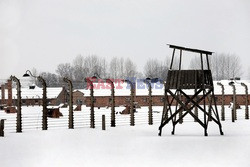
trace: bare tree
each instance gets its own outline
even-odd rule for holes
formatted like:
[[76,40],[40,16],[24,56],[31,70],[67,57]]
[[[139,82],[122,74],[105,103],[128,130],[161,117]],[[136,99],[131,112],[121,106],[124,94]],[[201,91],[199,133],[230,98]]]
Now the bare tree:
[[103,58],[99,58],[98,56],[94,55],[90,56],[88,56],[85,58],[84,65],[84,71],[86,74],[86,76],[93,76],[96,72],[99,76],[104,77],[105,77],[106,74],[107,76],[106,67],[106,60]]
[[[238,77],[240,77],[242,74],[240,59],[238,56],[230,54],[225,54],[221,53],[223,54],[217,54],[210,56],[209,60],[211,68],[212,73],[214,80],[220,80],[233,78]],[[190,63],[190,67],[194,69],[201,69],[200,66],[200,57],[196,57],[192,59]]]
[[247,71],[247,75],[246,73],[247,77],[248,81],[250,78],[250,67],[248,65]]
[[145,76],[151,78],[160,77],[159,71],[160,65],[159,61],[156,59],[151,59],[153,58],[149,59],[146,63],[144,67],[144,72]]
[[125,62],[124,69],[125,67],[124,76],[127,77],[136,77],[138,72],[137,71],[136,65],[128,58],[127,58]]
[[[38,76],[38,70],[37,69],[33,67],[31,70],[32,75],[34,76]],[[35,85],[38,85],[38,80],[36,78],[32,77],[31,76],[32,83],[35,83]]]
[[83,56],[79,55],[77,56],[76,56],[72,63],[73,73],[73,78],[72,83],[74,88],[79,88],[77,89],[83,88],[85,84],[84,79],[84,78],[88,76],[85,75],[87,75],[85,71],[84,63],[85,59]]
[[241,64],[240,59],[239,57],[235,55],[231,55],[230,57],[230,61],[231,67],[230,69],[231,77],[236,78],[234,77],[239,77],[243,74],[242,69],[242,68]]
[[219,54],[215,56],[213,61],[212,62],[212,67],[213,73],[215,73],[216,78],[214,79],[218,80],[227,79],[238,77],[239,77],[242,75],[242,71],[241,66],[240,59],[238,56],[230,54]]
[[[49,87],[57,87],[61,86],[59,80],[58,76],[55,74],[48,72],[43,72],[39,74],[39,75],[43,77],[43,78],[46,82],[46,85]],[[42,86],[40,82],[37,83],[39,84],[37,85]]]
[[109,68],[110,74],[109,74],[110,76],[108,77],[113,78],[124,78],[125,76],[125,65],[124,58],[121,58],[113,57],[110,62]]
[[56,72],[62,80],[63,77],[66,77],[72,80],[73,78],[73,69],[71,65],[69,64],[71,63],[62,63],[58,65],[56,71]]
[[170,58],[168,57],[167,56],[163,62],[162,62],[156,59],[149,59],[146,63],[144,67],[144,73],[145,77],[154,78],[159,78],[165,80],[167,77],[167,73],[169,68],[170,62]]
[[86,75],[85,73],[84,66],[84,57],[80,55],[78,55],[73,61],[72,65],[73,71],[73,77],[75,81],[83,81]]
[[[160,71],[160,79],[165,80],[167,79],[167,75],[170,65],[171,62],[170,57],[167,56],[164,61],[165,62],[161,63],[159,73]],[[176,61],[180,60],[178,59],[174,60]],[[177,65],[174,65],[174,69],[175,67]],[[176,62],[175,64],[177,64]]]
[[31,70],[32,74],[32,75],[37,76],[38,74],[38,70],[37,69],[33,67]]
[[[35,76],[42,76],[43,78],[44,80],[45,78],[46,84],[49,87],[56,87],[61,86],[59,81],[59,77],[56,74],[48,72],[41,72],[40,74],[36,68],[32,68],[31,71],[32,75]],[[40,83],[36,78],[32,77],[31,76],[32,80],[34,79],[34,81],[31,82],[36,84],[34,85],[40,86],[38,87],[42,87],[41,81]]]
[[110,62],[109,64],[111,64],[109,66],[110,76],[108,77],[116,79],[120,76],[118,76],[118,71],[119,67],[118,69],[119,64],[118,61],[119,61],[117,57],[113,57]]
[[101,58],[100,61],[100,65],[102,70],[101,71],[100,76],[101,74],[103,78],[107,78],[108,76],[108,71],[107,73],[108,66],[107,62],[105,58]]
[[124,63],[125,65],[124,58],[123,57],[119,59],[119,67],[118,65],[119,78],[124,78],[125,77],[124,74],[124,69],[125,71],[124,66],[125,66]]
[[192,57],[192,59],[190,61],[189,68],[192,69],[201,69],[201,63],[200,65],[201,60],[200,57],[196,56]]

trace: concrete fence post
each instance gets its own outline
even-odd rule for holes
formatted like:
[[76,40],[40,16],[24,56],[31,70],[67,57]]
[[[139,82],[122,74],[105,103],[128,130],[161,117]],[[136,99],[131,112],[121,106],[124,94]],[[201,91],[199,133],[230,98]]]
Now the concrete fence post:
[[110,79],[106,79],[106,83],[107,82],[111,84],[111,127],[115,127],[116,126],[115,113],[115,95],[114,84],[112,80]]
[[48,116],[47,101],[47,88],[46,81],[42,78],[44,77],[38,76],[34,76],[28,69],[25,74],[24,73],[23,77],[30,77],[30,75],[35,78],[40,82],[42,83],[43,94],[42,101],[43,110],[41,111],[43,112],[42,119],[42,130],[47,130],[48,128],[48,122],[47,118]]
[[94,106],[95,101],[94,94],[94,88],[93,81],[89,78],[85,78],[85,80],[87,83],[87,85],[90,89],[90,128],[95,128],[95,121]]
[[15,77],[16,76],[11,76],[10,79],[14,81],[15,83],[16,81],[17,89],[17,118],[16,123],[17,123],[16,127],[16,131],[17,133],[21,133],[22,131],[22,119],[21,104],[21,87],[20,80]]
[[43,108],[42,123],[42,130],[47,130],[48,128],[48,116],[47,112],[48,114],[47,105],[47,88],[46,81],[40,76],[38,76],[37,79],[42,83],[43,91],[42,104]]
[[135,89],[134,91],[135,87],[134,83],[133,83],[129,80],[125,80],[126,83],[127,81],[130,85],[130,126],[134,126],[135,125],[134,110],[134,99]]
[[221,105],[221,120],[224,121],[225,121],[225,105],[224,107],[225,103],[225,97],[224,92],[225,88],[224,90],[224,85],[219,82],[218,81],[217,85],[221,86],[222,91],[221,89],[222,93],[221,91],[222,94]]
[[237,120],[236,107],[236,91],[234,83],[233,83],[228,84],[232,87],[233,91],[233,106],[231,116],[232,114],[232,122],[236,122],[234,121]]
[[152,88],[150,80],[150,78],[148,78],[143,81],[148,85],[148,89],[149,101],[148,102],[149,106],[148,109],[149,107],[148,116],[148,123],[149,125],[153,125],[153,120],[152,105]]
[[68,83],[69,93],[69,126],[68,124],[69,129],[74,129],[74,122],[73,107],[73,85],[71,81],[70,79],[69,81],[69,79],[65,77],[63,80],[67,83]]
[[242,83],[240,84],[245,87],[245,119],[249,119],[249,113],[248,100],[248,88],[246,84]]

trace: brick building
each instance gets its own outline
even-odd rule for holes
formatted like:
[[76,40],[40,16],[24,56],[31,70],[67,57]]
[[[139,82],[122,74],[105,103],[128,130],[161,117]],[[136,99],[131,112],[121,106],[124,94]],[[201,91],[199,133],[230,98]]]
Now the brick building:
[[[22,101],[22,105],[37,105],[42,104],[42,89],[36,86],[21,89]],[[47,96],[49,105],[58,105],[62,103],[67,103],[68,93],[64,87],[59,87],[57,88],[47,88]],[[104,89],[95,85],[94,87],[95,105],[97,107],[106,107],[110,105],[111,92],[110,87],[108,89]],[[129,104],[130,94],[130,89],[126,82],[121,85],[119,85],[119,89],[116,88],[117,85],[115,83],[115,102],[116,106],[123,106]],[[12,102],[16,104],[16,88],[10,88],[11,83],[7,84],[1,85],[0,98],[0,105]],[[139,106],[148,106],[148,89],[144,83],[136,83],[136,91],[135,102],[137,102]],[[85,89],[83,90],[73,90],[73,104],[78,105],[82,104],[90,107],[90,90]],[[164,88],[162,84],[157,83],[152,85],[152,98],[153,106],[162,106],[164,101]],[[235,83],[236,91],[236,100],[239,105],[245,105],[246,96],[245,93],[245,88],[239,83]],[[219,81],[224,85],[225,91],[224,92],[225,101],[225,105],[229,105],[232,100],[233,96],[233,92],[232,88],[229,84],[230,81],[227,80],[223,81]],[[218,83],[214,81],[215,95],[217,99],[217,104],[220,106],[222,99],[221,87],[216,84]],[[193,93],[193,90],[186,90],[186,93],[190,95]],[[246,85],[250,86],[249,82],[243,81]],[[11,100],[7,97],[12,97]],[[248,97],[249,102],[250,101],[250,97]],[[237,82],[242,82],[241,80]]]
[[[110,105],[111,91],[106,89],[94,89],[95,103],[95,107],[105,107]],[[126,89],[128,88],[125,83],[125,85],[123,85],[123,89],[115,89],[115,102],[116,106],[122,106],[128,104],[129,104],[130,94],[130,89]],[[137,102],[139,106],[148,106],[148,90],[146,86],[142,86],[142,84],[141,83],[136,85],[136,91],[135,102]],[[162,106],[164,101],[164,90],[163,85],[158,84],[156,87],[156,85],[152,86],[152,100],[153,106]],[[240,105],[245,105],[246,96],[245,92],[245,88],[239,83],[243,81],[237,81],[239,82],[235,82],[236,92],[236,102]],[[219,81],[224,85],[224,91],[225,105],[229,105],[233,98],[233,90],[231,86],[228,83],[232,81],[224,80],[223,81]],[[221,106],[222,98],[222,91],[221,87],[217,85],[217,82],[218,81],[214,82],[215,95],[217,100],[217,104]],[[89,94],[90,90],[82,90],[80,91],[84,93],[85,99],[85,104],[90,107],[90,96]],[[194,94],[193,90],[186,90],[185,92],[190,95]],[[250,87],[250,83],[245,81],[243,82]],[[250,101],[250,96],[248,96],[248,101]]]
[[[33,105],[42,105],[43,89],[34,85],[27,87],[21,88],[21,99],[22,105],[28,105],[26,106]],[[5,84],[1,85],[1,89],[0,96],[1,97],[0,102],[1,105],[5,105],[9,106],[18,104],[17,103],[17,92],[16,88],[12,88],[12,81],[8,80],[7,84]],[[66,102],[68,97],[68,93],[64,87],[48,87],[47,90],[47,99],[48,105],[58,105]]]
[[76,90],[74,91],[73,92],[73,104],[76,105],[80,105],[85,104],[85,100],[84,93],[80,90]]

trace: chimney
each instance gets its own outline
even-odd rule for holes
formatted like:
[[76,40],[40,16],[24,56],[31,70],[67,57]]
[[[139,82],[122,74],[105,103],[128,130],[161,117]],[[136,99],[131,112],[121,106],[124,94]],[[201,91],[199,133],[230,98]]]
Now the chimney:
[[5,104],[5,85],[3,83],[1,86],[1,104]]
[[12,106],[12,80],[8,80],[7,83],[8,95],[7,106]]

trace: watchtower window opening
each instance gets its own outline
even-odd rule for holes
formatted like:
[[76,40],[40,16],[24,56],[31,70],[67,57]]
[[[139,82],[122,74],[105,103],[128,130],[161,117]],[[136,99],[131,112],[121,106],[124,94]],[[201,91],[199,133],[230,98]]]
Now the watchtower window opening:
[[210,64],[209,66],[210,60],[209,55],[213,54],[211,53],[213,52],[203,50],[195,49],[188,48],[174,45],[169,45],[170,48],[173,48],[173,50],[170,65],[169,69],[171,70],[175,70],[192,69],[210,70]]

